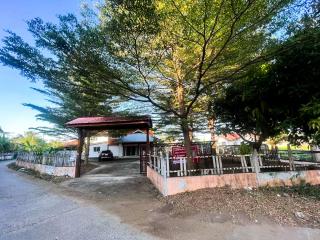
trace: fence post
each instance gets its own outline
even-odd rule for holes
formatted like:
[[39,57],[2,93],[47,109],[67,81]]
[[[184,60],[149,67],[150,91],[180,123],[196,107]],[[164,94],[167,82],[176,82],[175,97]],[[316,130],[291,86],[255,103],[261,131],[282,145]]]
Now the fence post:
[[182,157],[179,158],[180,162],[179,160],[180,164],[180,176],[184,176],[183,172],[183,168]]
[[158,157],[157,152],[157,148],[158,147],[154,146],[153,151],[153,157],[150,159],[152,159],[152,163],[153,167],[155,163],[155,159],[159,158]]
[[186,162],[187,162],[185,157],[183,163],[184,171],[184,175],[187,176],[188,174],[187,169],[186,165],[187,167]]
[[219,170],[220,174],[223,174],[223,170],[222,167],[223,169],[222,164],[221,156],[219,156],[218,159],[218,163],[220,171]]
[[217,174],[216,163],[216,156],[212,156],[212,160],[213,164],[214,174]]
[[170,161],[169,156],[169,152],[166,152],[166,162],[167,172],[167,176],[170,177],[170,168],[169,159]]
[[158,171],[160,174],[161,176],[162,174],[162,168],[163,164],[162,161],[163,157],[163,153],[161,151],[160,154],[160,161],[158,157],[157,159],[158,164],[159,163],[158,167]]
[[241,156],[241,163],[243,168],[243,172],[248,172],[248,167],[247,166],[246,159],[245,155],[241,155],[240,158]]
[[161,164],[161,175],[165,177],[166,177],[166,165],[164,164],[164,160],[162,152],[161,155],[161,160],[160,158]]

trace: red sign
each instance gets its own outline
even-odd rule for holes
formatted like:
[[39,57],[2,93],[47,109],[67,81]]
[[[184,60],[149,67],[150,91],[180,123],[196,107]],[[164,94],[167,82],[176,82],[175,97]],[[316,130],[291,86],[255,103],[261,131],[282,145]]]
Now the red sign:
[[[187,155],[185,147],[181,146],[173,146],[172,149],[172,156],[173,158],[177,158],[186,157]],[[191,148],[193,159],[194,162],[198,162],[199,160],[197,156],[199,150],[197,145],[192,145]],[[174,161],[174,163],[177,163],[177,161]]]

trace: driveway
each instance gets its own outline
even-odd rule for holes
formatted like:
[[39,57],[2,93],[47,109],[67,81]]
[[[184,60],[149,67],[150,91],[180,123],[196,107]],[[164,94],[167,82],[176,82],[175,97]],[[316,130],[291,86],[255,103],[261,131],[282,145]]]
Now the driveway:
[[92,204],[79,201],[73,197],[64,195],[54,189],[57,187],[52,184],[25,176],[21,173],[15,172],[6,168],[7,162],[0,162],[0,239],[3,240],[19,240],[24,239],[28,240],[43,239],[48,239],[52,240],[57,239],[79,240],[108,239],[154,239],[154,238],[121,222],[120,219],[98,208]]

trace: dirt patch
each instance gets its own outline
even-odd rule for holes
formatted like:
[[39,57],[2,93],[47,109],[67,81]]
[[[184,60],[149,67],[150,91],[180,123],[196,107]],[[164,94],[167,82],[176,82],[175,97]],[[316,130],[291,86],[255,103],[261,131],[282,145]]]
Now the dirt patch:
[[65,181],[71,179],[70,177],[66,176],[54,176],[46,174],[44,174],[34,170],[25,168],[18,166],[17,166],[14,162],[7,165],[8,167],[9,168],[16,171],[21,172],[33,177],[44,180],[50,182],[56,183],[60,183]]
[[[255,223],[277,223],[282,225],[310,227],[315,228],[320,228],[320,199],[314,196],[314,194],[309,195],[297,190],[294,188],[267,188],[244,190],[238,190],[227,188],[215,188],[213,189],[204,189],[193,192],[180,194],[166,198],[164,202],[169,203],[173,206],[170,212],[173,216],[182,217],[193,215],[197,215],[201,221],[208,222],[214,222],[224,220],[228,220],[238,224]],[[311,187],[305,186],[310,189],[306,192],[320,192],[320,186]]]
[[90,163],[86,164],[85,165],[83,161],[81,164],[80,173],[82,175],[89,172],[98,167],[98,165]]

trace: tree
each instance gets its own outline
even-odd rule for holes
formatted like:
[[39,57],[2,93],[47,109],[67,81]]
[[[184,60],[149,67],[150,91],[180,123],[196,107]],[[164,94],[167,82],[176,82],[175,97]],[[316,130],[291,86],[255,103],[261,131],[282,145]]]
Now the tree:
[[0,126],[0,153],[10,152],[10,151],[14,150],[14,146],[10,139],[8,138],[6,134],[2,129]]
[[23,135],[21,135],[13,139],[16,145],[17,143],[18,150],[23,151],[29,152],[42,153],[46,151],[47,151],[48,147],[46,141],[39,137],[36,133],[30,131],[28,132],[27,132]]
[[[30,45],[13,32],[8,32],[8,36],[3,39],[4,46],[0,51],[0,60],[6,65],[18,69],[24,75],[33,81],[40,80],[44,83],[44,89],[35,89],[49,98],[50,106],[45,107],[36,105],[29,103],[25,105],[39,112],[37,118],[54,124],[54,128],[33,128],[47,134],[56,136],[67,135],[74,135],[74,130],[65,128],[65,123],[75,118],[85,116],[104,116],[112,114],[112,104],[116,103],[113,85],[108,86],[107,91],[100,92],[101,87],[98,82],[94,81],[95,73],[94,62],[102,58],[105,40],[98,27],[89,21],[85,21],[79,22],[74,15],[69,14],[65,16],[59,16],[59,24],[46,23],[37,18],[27,22],[29,31],[33,35],[35,46]],[[88,158],[90,141],[90,134],[87,134],[87,141],[85,158],[87,163]],[[88,71],[87,65],[91,66],[91,72]]]
[[[162,115],[171,117],[180,127],[189,156],[190,148],[192,125],[196,118],[194,114],[200,110],[203,114],[208,108],[205,97],[207,90],[220,82],[231,81],[238,78],[245,70],[249,66],[267,57],[265,53],[265,48],[271,40],[271,33],[281,28],[281,24],[274,24],[278,14],[290,1],[283,0],[227,1],[208,1],[204,0],[194,1],[162,0],[119,1],[115,0],[106,2],[102,9],[102,23],[105,29],[110,49],[118,62],[118,69],[126,69],[112,81],[120,88],[130,93],[130,99],[153,105]],[[189,157],[188,166],[192,164],[191,158]],[[105,81],[105,78],[98,78],[99,81]]]
[[[220,130],[224,132],[233,131],[243,136],[253,136],[252,146],[257,150],[260,148],[262,142],[269,137],[273,137],[282,133],[286,133],[290,142],[295,143],[302,141],[319,144],[319,130],[318,126],[319,112],[320,86],[319,82],[320,76],[319,66],[320,62],[320,29],[316,27],[314,28],[307,28],[298,31],[278,47],[281,48],[291,45],[292,47],[288,50],[277,56],[267,65],[263,65],[259,68],[255,68],[251,70],[251,74],[245,78],[226,87],[225,91],[221,95],[216,97],[213,111],[217,114],[221,123]],[[293,42],[298,44],[292,45]]]
[[235,132],[241,136],[246,141],[250,143],[252,147],[258,151],[263,141],[270,137],[278,135],[282,130],[282,124],[280,120],[283,116],[283,109],[278,104],[277,91],[272,91],[274,90],[273,86],[274,82],[270,81],[268,74],[268,70],[263,68],[253,68],[250,72],[247,77],[227,86],[224,92],[223,92],[214,99],[213,111],[218,117],[220,124],[218,124],[218,130],[222,133]]

